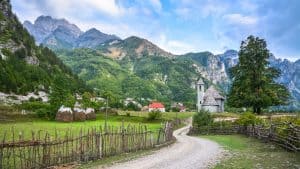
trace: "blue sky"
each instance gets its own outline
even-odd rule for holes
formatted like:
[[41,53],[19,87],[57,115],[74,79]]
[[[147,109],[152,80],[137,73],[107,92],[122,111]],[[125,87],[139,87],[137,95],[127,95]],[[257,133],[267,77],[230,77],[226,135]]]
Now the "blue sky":
[[58,18],[64,18],[77,25],[83,30],[94,27],[106,33],[115,34],[123,38],[133,35],[142,37],[148,39],[162,48],[175,54],[180,54],[188,52],[210,51],[216,54],[221,53],[228,49],[238,49],[241,41],[251,34],[266,39],[270,50],[276,57],[285,58],[292,60],[300,59],[300,0],[189,0],[11,0],[13,9],[21,21],[27,20],[34,21],[39,15],[49,15]]

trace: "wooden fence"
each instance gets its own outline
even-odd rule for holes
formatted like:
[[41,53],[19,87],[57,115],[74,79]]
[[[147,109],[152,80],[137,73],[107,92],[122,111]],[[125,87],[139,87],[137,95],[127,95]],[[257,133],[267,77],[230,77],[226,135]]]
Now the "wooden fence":
[[254,137],[267,142],[272,142],[288,150],[296,152],[300,152],[300,126],[289,123],[282,123],[278,124],[271,124],[270,126],[254,125],[245,126],[233,125],[221,126],[223,125],[217,126],[205,126],[197,128],[193,127],[191,129],[189,134],[206,134],[204,135],[211,134],[223,134],[227,135],[234,134],[244,134],[248,136]]
[[64,137],[59,137],[56,131],[54,135],[51,135],[47,132],[43,134],[32,132],[31,139],[24,140],[24,134],[18,132],[18,137],[15,131],[8,133],[12,135],[11,141],[7,141],[8,132],[5,135],[0,144],[0,169],[19,168],[23,169],[48,168],[52,166],[57,166],[62,164],[86,162],[92,160],[100,159],[104,157],[110,156],[126,152],[132,152],[151,148],[155,146],[160,145],[173,140],[173,127],[172,123],[167,123],[157,131],[149,131],[146,126],[129,126],[114,127],[110,126],[105,129],[101,127],[88,129],[84,131],[81,128],[80,132],[75,134],[69,131],[66,132]]

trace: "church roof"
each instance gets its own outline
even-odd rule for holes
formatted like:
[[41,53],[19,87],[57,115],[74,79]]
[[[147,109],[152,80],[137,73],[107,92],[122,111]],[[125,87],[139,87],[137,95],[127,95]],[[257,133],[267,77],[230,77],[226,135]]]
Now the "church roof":
[[211,106],[218,105],[218,103],[214,100],[216,99],[211,96],[207,96],[204,100],[203,105],[206,106]]
[[224,97],[220,95],[220,93],[212,86],[210,86],[206,91],[204,96],[204,100],[206,97],[210,97],[209,96],[215,99],[220,99],[224,100]]
[[199,78],[197,82],[197,84],[205,85],[204,84],[204,83],[202,79],[203,78]]

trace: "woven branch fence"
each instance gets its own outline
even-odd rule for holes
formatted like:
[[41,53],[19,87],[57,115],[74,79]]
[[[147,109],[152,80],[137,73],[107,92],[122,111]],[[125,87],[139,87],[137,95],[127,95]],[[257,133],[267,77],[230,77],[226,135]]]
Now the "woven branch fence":
[[253,137],[257,138],[266,142],[272,142],[276,144],[285,149],[296,152],[300,152],[300,126],[289,123],[279,123],[277,124],[272,124],[268,127],[260,125],[240,126],[241,125],[213,126],[205,126],[197,128],[193,127],[190,130],[190,134],[194,135],[195,134],[205,135],[214,134],[222,135],[222,134],[226,135],[237,134],[242,134]]
[[85,162],[127,152],[132,152],[152,148],[158,145],[164,144],[173,140],[173,127],[172,123],[167,122],[164,126],[155,132],[148,130],[146,126],[138,125],[140,126],[129,126],[114,127],[110,126],[105,129],[101,127],[96,128],[96,127],[88,129],[84,131],[81,128],[80,132],[75,134],[69,131],[66,132],[64,137],[59,137],[56,131],[54,135],[51,135],[47,132],[43,134],[32,132],[31,134],[31,138],[26,140],[24,138],[24,134],[13,131],[8,134],[12,134],[12,139],[6,142],[7,132],[0,143],[0,169],[5,169],[16,168],[25,169],[48,168],[64,164]]

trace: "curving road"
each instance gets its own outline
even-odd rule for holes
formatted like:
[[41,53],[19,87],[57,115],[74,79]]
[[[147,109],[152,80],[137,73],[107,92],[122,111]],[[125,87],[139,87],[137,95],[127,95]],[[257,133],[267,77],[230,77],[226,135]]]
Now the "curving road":
[[111,166],[105,167],[102,166],[101,168],[117,169],[196,169],[209,168],[221,157],[223,150],[217,143],[208,140],[195,137],[188,136],[186,135],[189,129],[190,125],[182,128],[174,131],[174,135],[177,139],[176,143],[172,144],[171,146],[165,147],[157,151],[150,155],[145,156],[129,161],[123,163],[119,163]]

